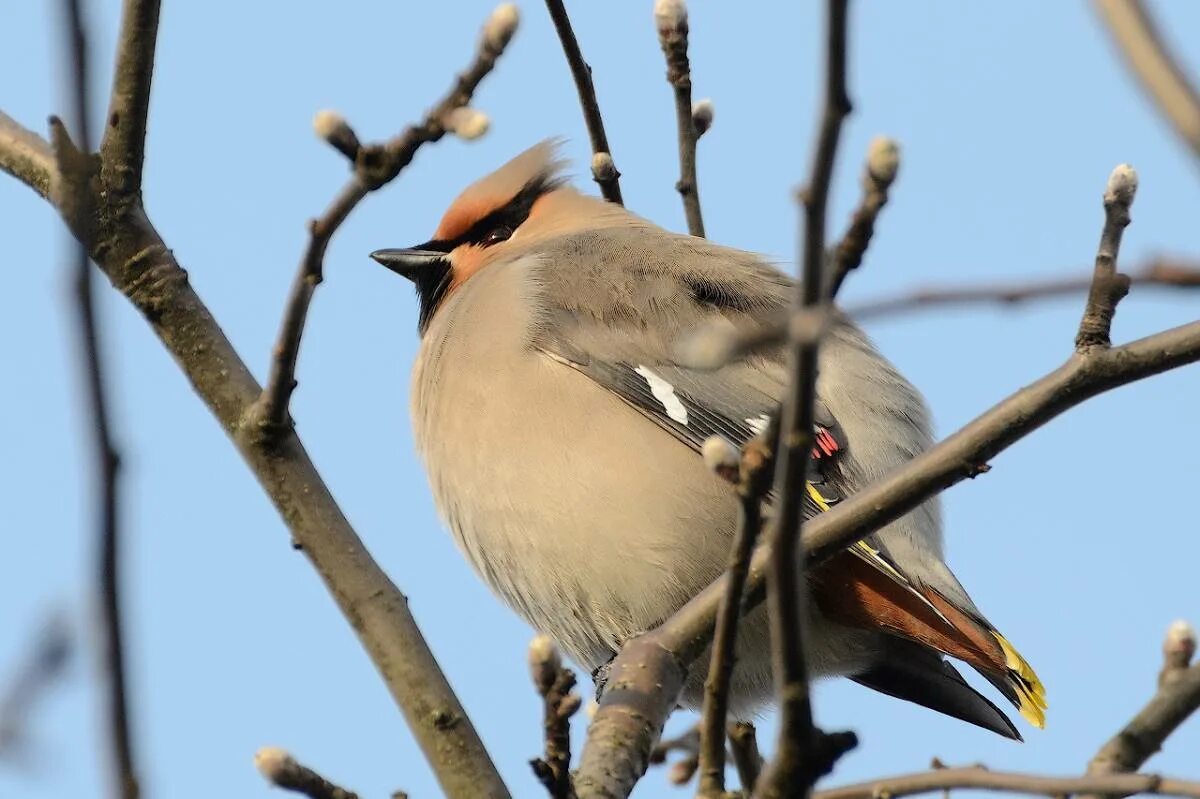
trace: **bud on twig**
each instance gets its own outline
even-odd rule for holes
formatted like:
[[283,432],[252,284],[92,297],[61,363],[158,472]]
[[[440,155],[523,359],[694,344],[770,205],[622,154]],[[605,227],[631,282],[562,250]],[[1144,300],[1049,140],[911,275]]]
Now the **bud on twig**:
[[695,103],[692,109],[692,120],[697,140],[703,136],[712,126],[715,111],[712,99],[705,98]]
[[897,141],[885,136],[877,136],[869,143],[867,161],[867,170],[871,179],[885,188],[893,182],[897,174],[900,161],[899,147]]
[[704,441],[701,452],[705,465],[724,480],[733,483],[737,481],[739,475],[740,453],[729,441],[718,435],[711,435]]
[[1126,206],[1131,205],[1138,186],[1138,176],[1136,170],[1128,164],[1121,164],[1114,169],[1108,180],[1105,197],[1105,203],[1113,202]]
[[591,162],[591,167],[593,178],[598,182],[610,181],[616,179],[619,175],[612,157],[608,152],[598,152],[593,155]]
[[485,24],[483,31],[483,38],[486,46],[494,52],[502,52],[510,41],[517,29],[519,22],[519,12],[517,6],[512,3],[503,3],[495,9]]
[[346,120],[337,111],[327,110],[321,110],[314,116],[313,127],[315,134],[330,144],[352,162],[356,161],[361,145],[357,136]]
[[656,0],[654,7],[654,14],[656,25],[661,35],[687,30],[688,19],[687,9],[684,0]]
[[455,108],[443,117],[442,123],[446,130],[466,141],[478,139],[486,133],[490,126],[490,120],[485,113],[466,106]]

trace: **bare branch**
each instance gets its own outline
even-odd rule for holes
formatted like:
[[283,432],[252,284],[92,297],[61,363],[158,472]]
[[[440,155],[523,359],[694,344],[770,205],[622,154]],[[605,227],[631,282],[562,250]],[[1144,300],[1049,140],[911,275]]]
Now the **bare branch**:
[[529,761],[535,774],[552,799],[575,799],[570,773],[570,719],[581,707],[581,696],[573,691],[576,681],[574,673],[563,666],[561,656],[549,637],[539,634],[532,641],[529,648],[529,665],[534,684],[543,701],[543,719],[545,744],[543,757]]
[[763,765],[763,761],[759,751],[754,724],[747,722],[737,722],[729,726],[728,733],[731,752],[743,791],[747,794],[752,792],[757,782]]
[[56,612],[45,619],[40,626],[27,658],[15,669],[11,678],[0,692],[0,759],[14,757],[28,738],[27,725],[33,708],[62,677],[75,645],[73,637],[63,614]]
[[358,799],[357,794],[333,783],[312,769],[299,763],[289,752],[277,747],[263,747],[257,751],[254,758],[256,767],[265,779],[274,786],[299,793],[311,799]]
[[700,763],[700,731],[698,725],[689,727],[679,735],[672,738],[662,738],[651,751],[650,760],[651,764],[665,764],[672,753],[681,755],[667,766],[666,777],[671,784],[678,786],[687,785],[696,773]]
[[692,89],[688,48],[688,14],[684,0],[655,0],[654,15],[660,43],[667,62],[667,80],[674,92],[680,167],[680,177],[675,187],[682,197],[689,234],[703,238],[705,233],[698,192],[696,161],[696,142],[699,137],[693,122]]
[[563,48],[578,94],[593,153],[592,170],[593,178],[599,186],[603,197],[608,201],[623,205],[619,181],[620,174],[613,161],[592,79],[591,68],[585,61],[562,0],[546,0],[546,5]]
[[[119,500],[119,455],[112,437],[97,312],[88,253],[83,244],[72,242],[74,297],[88,414],[90,418],[98,510],[96,531],[98,559],[96,589],[100,599],[101,659],[108,732],[118,796],[135,799],[140,795],[131,733],[121,611]],[[65,0],[64,5],[70,95],[78,146],[72,144],[63,126],[52,119],[53,149],[63,202],[73,203],[80,213],[90,214],[92,202],[85,171],[80,169],[90,151],[87,41],[79,0]]]
[[892,799],[918,794],[964,789],[972,789],[1060,797],[1089,792],[1100,792],[1121,796],[1143,794],[1194,797],[1200,796],[1200,783],[1172,779],[1150,774],[1132,774],[1074,777],[1053,777],[992,771],[979,766],[963,768],[950,768],[884,778],[863,783],[814,792],[811,799],[877,799],[882,796]]
[[1117,304],[1129,292],[1130,278],[1116,270],[1116,262],[1124,229],[1130,222],[1130,210],[1137,188],[1137,174],[1130,166],[1123,164],[1115,168],[1110,177],[1104,196],[1105,222],[1096,256],[1094,274],[1085,309],[1076,338],[1076,348],[1080,351],[1095,347],[1107,348],[1110,344],[1111,325]]
[[0,169],[31,188],[43,198],[48,200],[55,169],[54,159],[48,143],[36,134],[22,126],[0,110]]
[[1180,138],[1196,156],[1200,157],[1200,95],[1189,80],[1178,59],[1171,53],[1144,4],[1139,0],[1094,0],[1095,9],[1124,59]]
[[330,112],[320,112],[314,120],[316,133],[353,161],[354,173],[323,215],[309,223],[309,243],[290,291],[278,339],[274,349],[267,385],[254,407],[253,416],[268,438],[277,436],[290,425],[288,406],[296,384],[295,371],[308,310],[317,287],[323,280],[323,260],[328,245],[339,227],[369,191],[379,188],[396,177],[423,144],[437,141],[447,132],[456,132],[464,138],[477,138],[486,128],[486,118],[477,112],[463,115],[479,84],[490,72],[514,34],[518,23],[516,7],[507,2],[499,6],[484,25],[473,62],[423,120],[387,143],[362,146],[351,127],[339,116]]
[[841,240],[832,251],[828,280],[827,295],[831,300],[836,297],[847,275],[859,267],[872,238],[877,217],[888,200],[888,192],[897,174],[900,162],[899,148],[895,141],[886,137],[877,137],[870,142],[862,179],[862,198],[852,217],[849,227]]
[[754,789],[755,798],[805,797],[819,777],[829,772],[838,758],[858,743],[853,733],[826,735],[813,724],[804,647],[804,629],[807,616],[807,587],[804,562],[798,555],[811,452],[814,445],[814,414],[819,343],[827,318],[817,310],[822,306],[827,202],[843,120],[852,110],[846,87],[847,0],[828,0],[826,13],[825,82],[822,116],[807,187],[798,195],[803,205],[802,270],[792,310],[797,327],[790,341],[788,389],[783,406],[774,486],[779,499],[771,539],[773,552],[767,583],[768,618],[771,634],[772,669],[781,713],[775,751]]
[[[474,728],[423,638],[402,594],[370,556],[291,429],[269,440],[252,412],[263,391],[190,284],[187,275],[151,223],[141,204],[140,186],[106,183],[106,176],[123,182],[124,176],[96,170],[96,158],[74,150],[60,125],[52,125],[59,163],[70,162],[68,174],[56,176],[47,197],[113,284],[144,316],[240,452],[291,531],[295,547],[307,555],[376,666],[448,797],[509,797],[509,793]],[[501,5],[485,29],[486,55],[460,76],[449,98],[430,114],[425,125],[406,131],[383,146],[360,148],[359,161],[369,189],[382,185],[406,165],[421,142],[439,139],[446,131],[440,121],[450,109],[462,107],[515,28],[515,8]],[[90,186],[90,193],[80,198],[81,186]]]
[[[779,437],[778,417],[773,415],[766,429],[746,443],[740,456],[724,439],[710,439],[703,449],[710,468],[736,483],[739,502],[739,516],[728,567],[726,587],[717,614],[709,669],[706,677],[702,717],[699,729],[699,797],[719,799],[725,791],[725,744],[730,685],[735,661],[735,648],[743,591],[751,557],[763,525],[762,504],[770,489],[774,468],[772,445]],[[722,445],[730,451],[716,453]]]
[[1195,632],[1185,623],[1171,626],[1164,644],[1164,668],[1159,681],[1159,689],[1147,705],[1098,751],[1090,762],[1087,770],[1089,775],[1136,772],[1152,755],[1158,752],[1167,737],[1200,708],[1200,664],[1188,666],[1196,645]]
[[[1014,305],[1034,300],[1078,295],[1088,291],[1093,281],[1093,274],[1010,283],[970,284],[943,287],[935,286],[920,288],[894,296],[870,300],[847,308],[846,313],[857,320],[872,319],[917,310],[949,306],[988,303]],[[1200,263],[1186,259],[1156,258],[1128,272],[1132,285],[1137,287],[1200,288]]]
[[118,37],[116,65],[105,130],[100,147],[100,152],[105,182],[131,192],[141,190],[144,152],[159,16],[160,0],[124,0]]

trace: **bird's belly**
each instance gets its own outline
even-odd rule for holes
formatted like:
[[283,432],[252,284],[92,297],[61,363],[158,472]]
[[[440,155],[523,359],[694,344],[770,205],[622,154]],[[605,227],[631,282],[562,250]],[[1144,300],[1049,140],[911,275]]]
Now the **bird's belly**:
[[[625,638],[656,625],[721,573],[737,515],[733,493],[708,472],[698,455],[579,373],[532,352],[519,359],[504,359],[507,368],[439,375],[438,407],[415,408],[417,434],[438,504],[462,551],[486,582],[533,626],[557,639],[582,664],[592,668],[605,662]],[[503,400],[512,395],[536,399],[522,405]]]

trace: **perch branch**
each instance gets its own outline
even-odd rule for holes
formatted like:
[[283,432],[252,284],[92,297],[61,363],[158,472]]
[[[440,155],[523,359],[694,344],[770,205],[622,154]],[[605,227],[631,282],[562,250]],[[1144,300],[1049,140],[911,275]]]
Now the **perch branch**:
[[[295,371],[308,310],[317,286],[323,281],[323,261],[326,250],[336,231],[367,193],[385,185],[397,176],[423,144],[437,141],[449,131],[464,133],[455,129],[481,81],[491,72],[516,30],[518,18],[515,6],[505,3],[496,9],[485,24],[472,63],[422,121],[386,143],[361,146],[355,133],[344,120],[328,111],[317,115],[314,126],[320,136],[350,159],[354,167],[352,175],[324,214],[309,222],[309,243],[292,284],[278,338],[274,350],[267,384],[255,405],[254,416],[268,437],[274,437],[289,426],[288,405],[296,384]],[[477,128],[463,137],[472,138],[481,134],[485,128]],[[465,120],[471,124],[478,116]]]
[[[136,799],[140,795],[131,729],[121,602],[120,557],[122,540],[119,524],[119,481],[120,459],[112,435],[98,320],[88,253],[83,244],[72,242],[74,297],[88,416],[90,422],[98,505],[97,532],[97,590],[100,608],[100,642],[107,731],[118,797]],[[78,143],[73,145],[62,122],[52,119],[52,148],[59,177],[58,192],[63,202],[73,204],[79,213],[90,214],[92,207],[86,164],[91,138],[87,116],[89,100],[88,44],[79,0],[64,0],[67,41],[67,58],[72,115]],[[130,43],[123,36],[117,61],[126,58]]]
[[[847,546],[891,522],[952,485],[980,474],[980,465],[1066,411],[1103,392],[1200,360],[1200,324],[1199,320],[1111,349],[1096,348],[1073,353],[1062,366],[1013,394],[937,445],[807,522],[802,539],[810,567],[821,564]],[[710,641],[717,609],[726,588],[724,575],[705,588],[656,629],[628,641],[610,667],[609,690],[602,696],[581,756],[576,782],[581,797],[627,797],[667,716],[674,707],[685,671]],[[761,601],[765,567],[772,557],[770,543],[760,546],[751,561],[742,611],[749,611]]]
[[595,90],[590,66],[585,61],[562,0],[546,0],[546,5],[560,41],[578,94],[593,153],[593,178],[598,185],[604,198],[619,205],[624,205],[619,183],[620,174],[613,160]]
[[1112,40],[1127,64],[1141,82],[1144,88],[1174,129],[1179,138],[1187,145],[1195,156],[1200,157],[1200,96],[1176,58],[1165,43],[1150,14],[1141,0],[1094,0],[1094,5]]
[[705,237],[705,232],[699,199],[696,163],[696,145],[698,137],[693,120],[692,88],[688,50],[688,13],[684,0],[656,0],[654,8],[655,21],[660,43],[667,63],[666,77],[674,92],[680,168],[680,177],[675,187],[682,198],[688,230],[692,236]]
[[728,735],[732,756],[739,778],[743,792],[748,795],[752,792],[761,772],[763,761],[758,747],[755,726],[748,722],[737,722],[729,726]]
[[1130,287],[1130,278],[1116,270],[1116,263],[1124,228],[1130,224],[1130,210],[1137,188],[1137,175],[1129,165],[1120,165],[1112,172],[1104,196],[1105,222],[1096,256],[1093,277],[1087,301],[1076,339],[1076,348],[1081,352],[1093,347],[1106,348],[1110,346],[1111,327],[1117,304],[1127,295]]
[[798,555],[804,518],[808,469],[814,444],[814,418],[819,342],[828,317],[821,315],[823,292],[827,203],[843,121],[852,108],[846,89],[847,0],[829,0],[826,7],[825,80],[822,116],[807,187],[798,194],[803,207],[802,269],[793,306],[793,319],[800,326],[809,315],[811,330],[796,328],[789,344],[789,380],[783,408],[774,486],[779,499],[770,539],[773,552],[768,571],[767,596],[773,671],[780,715],[775,754],[764,768],[752,795],[766,799],[807,796],[816,780],[831,770],[835,761],[858,743],[853,733],[825,734],[813,724],[807,667],[804,654],[804,629],[807,616],[807,588],[805,563]]
[[333,783],[312,769],[296,761],[294,757],[279,747],[263,747],[257,751],[254,758],[256,767],[264,778],[272,785],[301,794],[312,799],[358,799],[357,794]]
[[991,771],[981,766],[963,768],[949,768],[892,777],[814,792],[811,799],[899,799],[904,796],[961,789],[971,789],[1048,796],[1056,799],[1088,792],[1101,792],[1118,796],[1140,794],[1200,797],[1200,783],[1167,778],[1151,774],[1130,774],[1072,777],[1052,777]]

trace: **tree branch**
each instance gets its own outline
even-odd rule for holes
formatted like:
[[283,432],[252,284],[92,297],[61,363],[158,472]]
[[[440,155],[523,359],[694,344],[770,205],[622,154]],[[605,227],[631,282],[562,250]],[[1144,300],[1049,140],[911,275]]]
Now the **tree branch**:
[[975,765],[974,767],[939,769],[926,772],[882,778],[877,780],[815,792],[811,799],[899,799],[904,796],[961,789],[970,789],[1062,797],[1089,792],[1100,792],[1121,796],[1143,794],[1200,797],[1200,783],[1166,778],[1150,774],[1136,774],[1072,777],[1049,777],[1018,773],[996,772]]
[[[52,184],[48,196],[71,229],[113,284],[145,317],[244,458],[291,531],[295,545],[307,555],[382,676],[448,797],[509,797],[509,793],[408,610],[407,600],[374,561],[341,511],[293,430],[268,440],[252,409],[263,391],[192,287],[186,274],[151,223],[141,203],[140,186],[104,182],[113,173],[98,170],[94,155],[66,151],[73,167]],[[362,148],[371,189],[384,183],[409,161],[419,142],[439,138],[446,130],[440,124],[409,130],[379,149]],[[481,62],[459,78],[451,99],[455,108],[465,105],[469,91],[491,67]],[[85,185],[92,188],[85,204],[69,189]]]
[[562,0],[546,0],[546,6],[562,45],[579,98],[593,153],[592,169],[593,178],[598,185],[604,198],[619,205],[624,205],[619,183],[620,174],[613,161],[592,78],[591,68],[585,61]]
[[897,174],[899,166],[899,148],[895,141],[886,137],[877,137],[870,142],[862,179],[862,196],[859,205],[854,212],[848,229],[832,252],[826,292],[830,300],[836,297],[847,275],[859,267],[872,238],[876,221],[880,212],[888,200],[888,192]]
[[100,147],[103,176],[106,184],[120,186],[127,192],[141,191],[144,153],[160,6],[159,0],[124,0],[122,10],[114,76],[105,130]]
[[1137,188],[1137,174],[1129,165],[1119,165],[1111,174],[1104,196],[1105,221],[1095,261],[1094,274],[1087,301],[1076,339],[1076,349],[1081,352],[1094,347],[1105,348],[1110,347],[1110,331],[1117,304],[1129,293],[1130,277],[1117,272],[1116,263],[1124,228],[1130,223],[1130,210]]
[[581,696],[573,691],[576,681],[574,673],[563,666],[561,656],[549,637],[539,634],[532,641],[529,648],[529,665],[535,687],[543,701],[544,756],[529,761],[535,775],[546,789],[551,799],[575,799],[570,770],[570,718],[581,707]]
[[1200,95],[1189,80],[1179,61],[1170,51],[1141,0],[1093,0],[1096,11],[1129,68],[1141,82],[1143,87],[1172,126],[1179,137],[1195,156],[1200,157]]
[[[751,557],[763,525],[762,504],[770,489],[774,468],[772,445],[779,437],[778,415],[773,415],[766,429],[746,443],[740,455],[725,439],[714,437],[705,442],[703,452],[706,462],[713,471],[735,482],[739,503],[739,516],[728,567],[726,586],[717,613],[709,668],[706,676],[704,699],[699,730],[699,796],[705,799],[720,799],[725,792],[725,746],[730,686],[735,660],[735,648],[741,615],[740,608]],[[751,784],[742,786],[748,790],[754,788]]]
[[[1034,300],[1078,295],[1088,291],[1092,282],[1092,274],[1061,277],[1007,284],[999,283],[920,288],[893,296],[870,300],[847,308],[846,313],[857,320],[878,318],[911,311],[949,306],[988,303],[1013,305]],[[1200,263],[1189,259],[1156,258],[1128,272],[1132,286],[1200,289]]]
[[1200,664],[1188,666],[1196,647],[1195,632],[1185,623],[1172,626],[1164,645],[1164,668],[1160,678],[1159,689],[1146,706],[1133,717],[1114,737],[1104,744],[1088,765],[1087,774],[1092,775],[1135,772],[1153,755],[1158,752],[1168,736],[1200,708]]
[[358,799],[357,794],[333,783],[312,769],[299,763],[289,752],[277,747],[262,747],[255,755],[255,766],[263,777],[272,785],[301,794],[312,799]]
[[763,763],[759,750],[754,725],[748,722],[737,722],[729,726],[728,734],[732,758],[736,767],[743,792],[750,794],[758,780]]
[[[112,437],[97,312],[88,253],[82,243],[72,242],[74,297],[87,406],[90,423],[98,505],[97,532],[97,591],[99,595],[101,656],[107,726],[118,795],[126,799],[138,799],[139,786],[131,733],[121,610],[119,499],[119,455]],[[61,123],[52,119],[53,148],[61,193],[86,214],[93,208],[85,169],[81,169],[90,148],[87,38],[79,0],[64,0],[68,85],[79,148],[74,147]]]
[[516,7],[506,2],[498,7],[484,25],[473,62],[422,121],[387,143],[361,146],[352,128],[339,116],[331,112],[321,112],[313,122],[317,133],[350,159],[355,171],[325,213],[309,223],[310,240],[291,288],[273,355],[267,384],[254,407],[254,415],[268,437],[277,436],[290,425],[288,406],[296,385],[295,372],[308,310],[317,287],[323,280],[323,260],[328,245],[339,227],[369,191],[380,188],[396,177],[423,144],[437,141],[448,131],[458,132],[465,138],[474,138],[487,129],[473,126],[469,132],[455,129],[455,121],[476,122],[475,118],[465,120],[457,113],[466,108],[480,82],[492,69],[514,34],[518,23]]
[[55,172],[54,159],[48,143],[38,135],[25,128],[0,110],[0,169],[31,188],[44,199],[48,199]]
[[[1094,348],[1072,354],[1062,366],[1002,401],[950,437],[806,523],[803,541],[810,568],[824,562],[847,546],[891,522],[952,485],[978,475],[991,458],[1066,411],[1103,392],[1200,360],[1200,324],[1198,320],[1112,349]],[[659,627],[628,642],[612,663],[610,674],[622,676],[623,690],[606,692],[601,698],[582,755],[576,786],[588,785],[590,793],[580,790],[580,796],[626,796],[640,772],[637,768],[673,706],[687,669],[709,642],[727,579],[724,575],[699,593]],[[751,561],[742,612],[748,611],[761,602],[765,568],[772,558],[770,543],[760,546]],[[627,687],[658,686],[652,694]],[[619,762],[622,769],[610,772],[605,764]]]
[[779,499],[771,539],[773,552],[767,582],[768,617],[771,634],[772,668],[781,712],[775,753],[763,770],[753,795],[767,799],[806,796],[818,778],[829,772],[836,760],[858,742],[852,732],[826,736],[813,725],[803,633],[808,614],[806,570],[797,553],[804,523],[807,476],[814,440],[814,412],[819,344],[825,323],[822,277],[824,273],[827,202],[843,120],[852,110],[846,87],[847,0],[827,0],[823,110],[807,188],[798,194],[803,206],[802,271],[793,306],[794,329],[789,348],[789,382],[783,409],[774,486]]
[[696,162],[696,144],[698,136],[693,120],[692,89],[688,51],[688,14],[684,0],[655,0],[654,13],[659,39],[667,64],[667,80],[674,92],[680,168],[680,177],[675,187],[682,197],[689,234],[703,238],[705,233],[698,193]]

